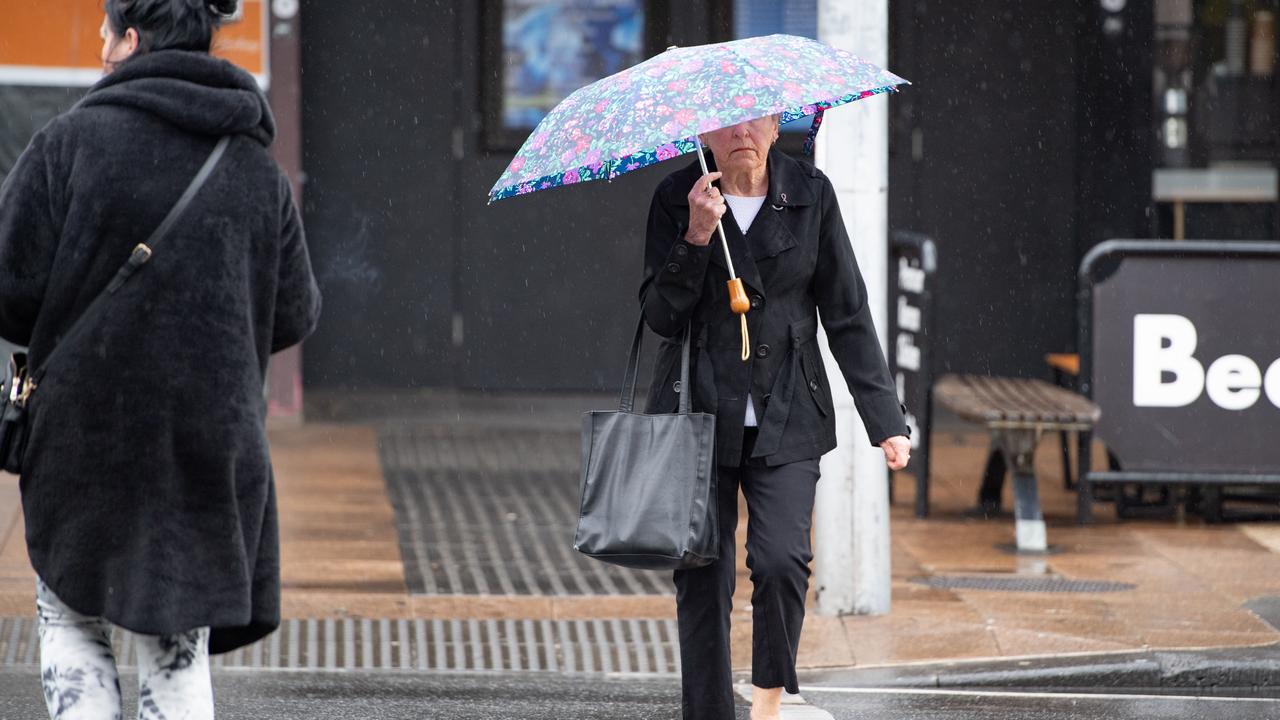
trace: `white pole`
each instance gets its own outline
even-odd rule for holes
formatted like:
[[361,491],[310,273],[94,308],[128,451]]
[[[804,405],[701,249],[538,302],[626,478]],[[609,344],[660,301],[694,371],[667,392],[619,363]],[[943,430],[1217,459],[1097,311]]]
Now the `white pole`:
[[[823,335],[821,346],[835,401],[838,447],[822,459],[815,514],[815,541],[817,608],[820,615],[889,613],[891,589],[889,513],[886,467],[882,450],[872,447]],[[876,326],[885,342],[887,256],[888,98],[881,95],[828,111],[816,146],[815,161],[832,180],[851,241],[867,287]],[[888,60],[888,0],[820,0],[818,10],[819,40],[884,67]]]

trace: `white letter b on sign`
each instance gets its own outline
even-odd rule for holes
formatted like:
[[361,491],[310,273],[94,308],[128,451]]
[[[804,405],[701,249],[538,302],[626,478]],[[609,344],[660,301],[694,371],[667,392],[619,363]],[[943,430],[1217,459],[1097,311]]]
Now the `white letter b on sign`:
[[[1167,314],[1137,314],[1134,319],[1133,405],[1140,407],[1182,407],[1193,403],[1203,391],[1205,376],[1203,367],[1192,355],[1197,347],[1197,334],[1194,324],[1184,316]],[[1171,382],[1163,382],[1163,373],[1171,373],[1175,376]]]

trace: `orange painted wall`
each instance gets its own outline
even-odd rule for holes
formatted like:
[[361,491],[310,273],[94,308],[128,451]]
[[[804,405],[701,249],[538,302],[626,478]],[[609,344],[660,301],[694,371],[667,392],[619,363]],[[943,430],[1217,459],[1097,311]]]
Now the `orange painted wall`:
[[[3,0],[4,10],[0,17],[0,66],[20,66],[95,69],[101,67],[99,54],[103,43],[99,34],[103,16],[101,0]],[[244,0],[244,19],[223,27],[215,36],[213,53],[233,62],[254,74],[265,75],[267,61],[265,49],[264,0]]]

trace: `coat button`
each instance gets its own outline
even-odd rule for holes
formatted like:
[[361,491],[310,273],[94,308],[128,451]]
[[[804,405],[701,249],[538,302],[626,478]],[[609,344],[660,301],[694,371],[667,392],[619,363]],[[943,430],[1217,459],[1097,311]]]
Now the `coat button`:
[[751,298],[751,309],[757,309],[763,305],[764,299],[759,295],[753,295]]
[[678,380],[673,383],[673,388],[674,392],[679,393],[682,391],[682,382]]
[[766,358],[770,355],[771,350],[770,346],[766,344],[761,344],[757,349],[756,353],[758,358]]
[[815,380],[811,380],[809,383],[810,390],[816,393],[819,388],[818,382]]
[[675,249],[676,254],[679,256],[686,256],[688,251],[686,246],[682,244],[678,244]]
[[679,273],[682,267],[677,263],[670,263],[667,267],[668,272],[673,273]]

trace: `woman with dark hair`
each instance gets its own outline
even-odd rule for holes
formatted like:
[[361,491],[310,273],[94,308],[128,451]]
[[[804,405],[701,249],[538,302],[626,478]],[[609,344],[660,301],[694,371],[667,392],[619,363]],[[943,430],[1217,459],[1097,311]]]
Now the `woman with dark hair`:
[[[735,718],[729,645],[731,602],[736,581],[735,542],[740,487],[749,511],[746,547],[752,585],[752,720],[777,720],[783,690],[799,692],[795,668],[808,588],[811,523],[821,456],[836,446],[833,402],[816,339],[819,317],[872,443],[880,447],[891,470],[904,468],[910,458],[909,430],[871,318],[866,289],[852,251],[831,181],[816,168],[773,149],[780,130],[776,114],[706,133],[701,140],[711,149],[711,172],[705,174],[696,162],[666,177],[654,194],[648,221],[645,272],[640,294],[647,325],[664,338],[649,396],[649,412],[675,412],[680,392],[692,392],[693,409],[715,414],[720,556],[711,566],[675,572],[683,689],[683,715],[686,720],[731,720]],[[731,313],[725,261],[711,239],[721,219],[733,261],[749,292],[751,351],[744,362],[739,318]],[[680,384],[680,339],[689,324],[696,346],[689,389]]]
[[[214,29],[237,10],[237,0],[106,0],[102,32],[105,75],[74,108],[39,131],[0,188],[0,336],[29,348],[31,366],[44,372],[30,399],[20,482],[30,560],[36,572],[42,680],[51,718],[121,718],[120,689],[109,637],[113,625],[136,632],[141,718],[213,717],[208,655],[251,644],[279,624],[278,534],[273,482],[265,432],[264,380],[269,354],[303,341],[316,324],[320,301],[289,182],[267,151],[276,130],[266,99],[249,74],[208,54]],[[207,166],[213,170],[186,204],[180,198]],[[139,260],[127,283],[112,282],[131,259]]]

